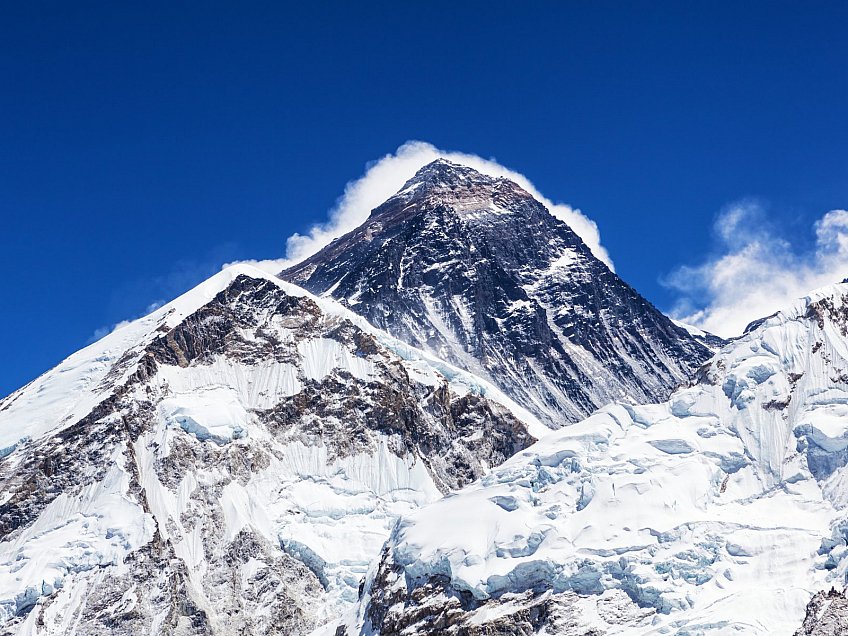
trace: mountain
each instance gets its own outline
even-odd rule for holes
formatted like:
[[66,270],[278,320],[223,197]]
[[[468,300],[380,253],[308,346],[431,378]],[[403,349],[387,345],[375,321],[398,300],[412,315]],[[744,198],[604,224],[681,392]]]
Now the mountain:
[[[848,459],[840,422],[841,397],[828,383],[845,383],[845,312],[835,295],[815,297],[798,316],[778,313],[730,344],[666,318],[603,264],[571,229],[515,183],[441,160],[424,167],[359,228],[277,278],[244,264],[228,268],[152,314],[114,331],[0,402],[0,635],[271,634],[578,633],[682,626],[695,632],[735,603],[760,603],[754,626],[796,623],[813,634],[845,621],[844,596],[812,593],[844,575],[837,482]],[[802,405],[810,417],[791,426],[804,448],[783,461],[787,437],[762,431],[789,421]],[[776,344],[761,334],[805,321],[818,330],[804,340],[800,326]],[[665,405],[641,407],[634,403],[665,398],[697,370],[697,383],[676,391]],[[820,538],[815,572],[801,571],[809,546]],[[792,520],[775,526],[774,510],[788,510]],[[763,599],[745,592],[752,581],[763,587]],[[823,367],[802,375],[817,354]]]
[[472,169],[441,159],[422,167],[398,193],[373,210],[367,222],[279,276],[318,295],[335,298],[382,330],[492,382],[552,428],[580,420],[610,401],[628,399],[639,402],[663,400],[711,356],[711,351],[683,327],[678,327],[597,259],[576,233],[512,180],[488,177]]
[[848,351],[848,284],[825,287],[753,326],[746,334],[723,348],[693,379],[662,404],[639,406],[623,403],[610,405],[580,423],[555,431],[464,489],[404,517],[394,529],[378,563],[372,565],[357,608],[330,632],[340,636],[441,634],[470,636],[486,634],[633,635],[663,634],[762,635],[789,634],[831,636],[844,633],[848,617],[843,589],[848,571]]
[[305,634],[356,601],[361,579],[399,516],[473,481],[531,443],[544,427],[491,385],[388,336],[331,300],[320,299],[251,267],[238,266],[223,271],[175,301],[103,338],[0,402],[0,634]]

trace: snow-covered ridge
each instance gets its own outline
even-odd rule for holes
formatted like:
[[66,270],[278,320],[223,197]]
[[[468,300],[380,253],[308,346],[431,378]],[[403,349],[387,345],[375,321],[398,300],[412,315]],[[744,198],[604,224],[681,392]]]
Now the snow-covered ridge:
[[699,342],[700,342],[711,351],[715,353],[728,342],[724,339],[713,334],[699,329],[691,325],[672,319],[673,324],[683,329]]
[[[174,327],[187,316],[209,301],[237,277],[242,274],[259,278],[272,279],[268,274],[247,265],[238,265],[224,270],[149,315],[125,325],[68,357],[58,365],[24,387],[0,400],[0,448],[13,446],[22,439],[37,438],[70,423],[74,423],[87,414],[108,395],[114,385],[122,383],[134,370],[144,348],[162,333]],[[293,292],[299,295],[307,293],[290,285]]]
[[803,622],[806,604],[818,590],[844,586],[848,569],[848,344],[848,285],[838,284],[815,291],[727,346],[702,370],[695,385],[678,390],[663,405],[611,405],[582,422],[551,434],[454,496],[448,496],[404,518],[395,529],[380,563],[373,566],[359,610],[345,620],[346,634],[424,634],[446,619],[445,633],[470,633],[504,624],[544,634],[582,634],[591,629],[606,634],[792,634]]
[[132,372],[146,346],[164,332],[180,323],[184,318],[211,300],[240,275],[271,281],[290,296],[311,298],[323,312],[349,320],[405,359],[441,373],[450,379],[458,389],[462,387],[503,404],[528,425],[535,436],[546,433],[548,428],[540,426],[537,419],[491,384],[404,343],[373,327],[363,318],[330,299],[316,297],[303,289],[247,264],[236,264],[223,270],[171,302],[164,305],[147,316],[125,325],[77,352],[26,386],[0,400],[0,450],[0,457],[23,439],[32,439],[60,429],[63,424],[74,423],[87,414],[108,395],[111,387],[124,381]]

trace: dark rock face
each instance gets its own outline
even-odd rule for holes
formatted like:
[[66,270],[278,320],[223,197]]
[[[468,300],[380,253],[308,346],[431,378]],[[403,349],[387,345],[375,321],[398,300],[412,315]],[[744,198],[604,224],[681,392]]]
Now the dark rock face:
[[[433,575],[421,580],[413,580],[404,569],[392,562],[391,547],[384,550],[374,578],[367,586],[368,597],[362,630],[343,624],[338,627],[337,636],[351,636],[362,633],[373,633],[382,636],[398,636],[412,634],[443,634],[451,636],[529,636],[541,633],[563,636],[601,636],[607,631],[588,625],[581,615],[578,594],[572,591],[555,593],[548,589],[532,589],[498,598],[476,599],[469,591],[453,588],[449,576]],[[615,592],[598,605],[598,613],[609,627],[625,625],[628,621],[644,619],[652,614],[654,610],[640,608],[622,592]]]
[[489,380],[553,427],[578,420],[611,400],[660,401],[712,355],[707,347],[670,321],[601,262],[566,224],[552,216],[543,205],[509,179],[487,177],[469,168],[439,160],[422,168],[397,194],[375,209],[363,225],[337,240],[309,259],[279,275],[319,295],[330,295],[391,334]]
[[821,591],[814,595],[807,606],[806,614],[802,626],[795,632],[795,636],[843,636],[848,633],[848,599],[843,591],[842,593],[832,588],[829,592]]
[[382,636],[398,636],[404,633],[439,633],[460,636],[480,636],[492,634],[505,634],[527,636],[537,633],[549,620],[550,595],[541,598],[531,592],[515,604],[514,611],[506,612],[495,620],[476,625],[470,614],[488,604],[477,600],[468,592],[455,590],[451,585],[448,577],[436,576],[421,582],[408,592],[406,584],[400,582],[405,576],[403,569],[387,563],[385,554],[373,586],[367,612],[368,625]]
[[[372,450],[376,433],[387,436],[391,450],[398,456],[413,455],[420,458],[428,468],[438,488],[444,493],[463,487],[483,474],[482,465],[496,466],[537,440],[505,409],[476,395],[452,396],[445,385],[431,391],[418,386],[404,373],[399,373],[386,382],[364,382],[351,377],[309,383],[296,395],[285,399],[273,409],[256,413],[277,436],[321,441],[329,447],[331,460]],[[328,395],[335,396],[332,401],[321,398]]]

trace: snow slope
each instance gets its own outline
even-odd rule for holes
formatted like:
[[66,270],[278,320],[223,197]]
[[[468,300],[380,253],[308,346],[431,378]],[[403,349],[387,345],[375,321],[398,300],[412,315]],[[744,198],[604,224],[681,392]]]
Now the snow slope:
[[[60,430],[66,423],[78,421],[109,395],[110,389],[126,379],[149,343],[208,302],[240,275],[271,281],[287,294],[296,297],[308,297],[327,314],[348,320],[364,331],[373,335],[384,345],[406,360],[421,367],[426,374],[435,371],[450,379],[459,390],[463,388],[492,399],[506,406],[525,422],[537,436],[548,432],[532,415],[491,384],[404,343],[373,327],[361,317],[330,299],[318,298],[301,288],[247,264],[236,264],[221,271],[188,292],[145,317],[125,325],[69,357],[61,363],[21,389],[0,400],[0,457],[10,453],[20,441]],[[315,359],[321,358],[321,351],[316,350]]]
[[578,424],[554,432],[455,495],[450,495],[400,520],[379,562],[372,568],[360,607],[345,619],[345,634],[423,634],[435,630],[458,634],[506,633],[609,634],[791,634],[801,625],[808,601],[819,589],[844,586],[848,569],[848,371],[848,284],[820,289],[722,349],[690,386],[676,391],[666,403],[645,406],[611,405]]

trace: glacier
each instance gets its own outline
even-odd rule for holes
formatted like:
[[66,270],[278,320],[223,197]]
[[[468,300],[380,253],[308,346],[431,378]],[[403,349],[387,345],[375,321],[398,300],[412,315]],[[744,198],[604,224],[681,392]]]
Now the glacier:
[[581,422],[549,434],[469,486],[402,518],[370,574],[359,606],[341,621],[336,634],[495,633],[583,634],[791,634],[802,625],[807,604],[817,591],[845,587],[848,570],[848,499],[845,488],[848,466],[848,285],[838,284],[816,291],[721,349],[690,384],[675,391],[667,402],[651,405],[611,404]]

